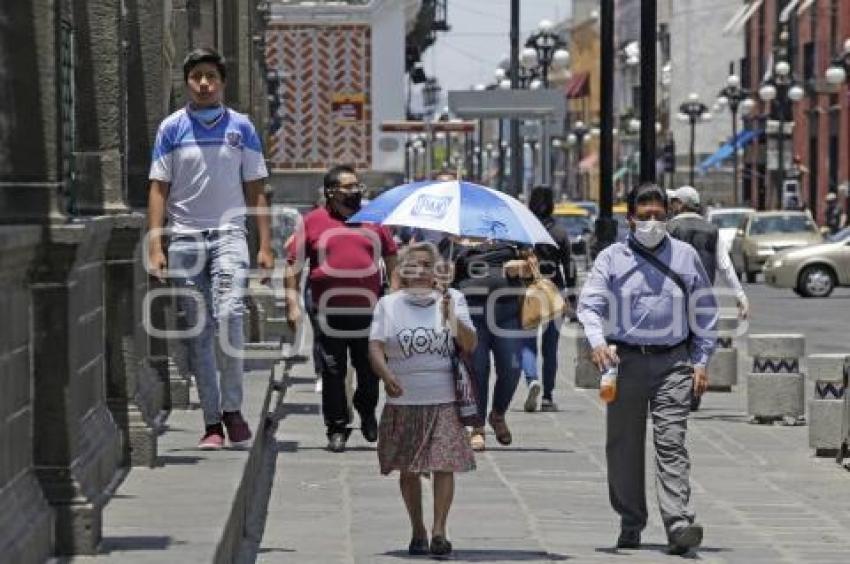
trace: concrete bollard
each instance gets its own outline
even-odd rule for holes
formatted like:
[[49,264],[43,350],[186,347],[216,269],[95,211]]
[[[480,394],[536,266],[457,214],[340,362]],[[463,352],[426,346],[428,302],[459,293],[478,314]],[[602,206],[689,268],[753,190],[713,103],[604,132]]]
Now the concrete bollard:
[[585,337],[583,331],[579,331],[576,336],[575,347],[576,345],[575,372],[575,379],[574,384],[576,388],[598,389],[601,375],[598,369],[591,360],[591,348],[589,343]]
[[844,415],[844,397],[846,393],[844,377],[845,372],[850,371],[850,354],[816,354],[808,356],[808,375],[815,382],[814,395],[809,401],[809,447],[815,449],[815,456],[835,456],[842,440],[842,419]]
[[737,385],[738,355],[738,350],[734,343],[733,338],[738,328],[739,320],[735,317],[721,317],[718,322],[718,331],[717,348],[709,363],[708,369],[709,385],[709,391],[731,392],[733,386]]
[[804,377],[800,370],[800,359],[805,355],[805,336],[798,334],[763,334],[749,336],[749,353],[753,360],[752,372],[747,376],[747,394],[748,414],[752,423],[766,423],[779,421],[786,425],[805,424]]

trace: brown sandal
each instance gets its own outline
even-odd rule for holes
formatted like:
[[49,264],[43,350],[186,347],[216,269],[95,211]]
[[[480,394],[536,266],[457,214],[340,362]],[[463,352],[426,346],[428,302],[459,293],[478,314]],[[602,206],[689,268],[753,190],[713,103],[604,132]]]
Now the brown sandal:
[[512,442],[512,435],[506,423],[504,415],[491,411],[488,418],[488,422],[495,432],[495,436],[498,442],[503,445],[510,445]]

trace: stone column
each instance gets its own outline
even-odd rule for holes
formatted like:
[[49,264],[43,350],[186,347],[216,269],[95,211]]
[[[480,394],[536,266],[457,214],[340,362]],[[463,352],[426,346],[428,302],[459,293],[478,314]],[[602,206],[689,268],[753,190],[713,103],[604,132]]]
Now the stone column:
[[104,258],[113,219],[101,217],[49,228],[31,282],[33,301],[34,410],[34,460],[36,472],[48,500],[56,512],[56,554],[95,554],[102,535],[101,514],[110,494],[121,478],[121,435],[106,404],[104,337]]
[[30,342],[32,305],[27,279],[40,239],[40,229],[36,227],[0,227],[0,314],[4,327],[0,335],[0,508],[0,560],[24,564],[44,562],[53,552],[53,513],[43,494],[33,470],[33,387],[31,359],[32,350]]
[[760,423],[780,421],[788,426],[805,423],[804,385],[805,378],[800,367],[800,360],[805,354],[805,336],[800,334],[765,334],[749,336],[748,352],[753,358],[753,368],[747,379],[747,391],[748,413],[751,422]]
[[580,327],[575,339],[576,352],[575,367],[575,388],[599,389],[600,381],[601,373],[591,360],[591,348],[589,343],[585,337],[583,331]]
[[145,217],[139,214],[116,216],[107,248],[105,265],[107,398],[110,410],[123,435],[122,466],[155,466],[157,461],[157,438],[162,428],[163,408],[160,390],[162,383],[158,375],[147,362],[147,340],[138,336],[143,331],[137,305],[143,297],[138,291],[136,279],[140,257],[140,246]]
[[842,441],[842,423],[844,404],[844,397],[847,392],[845,385],[845,372],[850,373],[850,355],[843,353],[838,354],[817,354],[808,356],[808,374],[814,382],[814,395],[809,401],[809,447],[815,450],[816,456],[835,456]]
[[[182,60],[182,54],[175,55],[171,11],[167,8],[172,2],[137,0],[123,0],[125,8],[124,33],[127,41],[126,60],[126,71],[130,86],[126,92],[127,106],[132,109],[127,115],[127,201],[133,209],[147,207],[148,181],[151,155],[156,132],[160,122],[170,111],[174,105],[172,99],[171,71],[173,59],[177,56]],[[172,0],[176,4],[182,0]]]
[[717,347],[708,365],[709,391],[731,392],[733,386],[737,385],[738,357],[738,350],[734,343],[733,339],[739,324],[737,317],[720,317],[717,328],[718,334]]
[[59,50],[60,26],[57,18],[65,15],[53,0],[33,0],[25,2],[0,2],[0,94],[0,197],[0,223],[36,223],[65,221],[63,197],[64,189],[60,143],[62,123],[58,93],[61,82],[56,62]]
[[[77,60],[75,76],[76,88],[80,94],[77,98],[77,131],[75,159],[76,169],[77,210],[84,214],[125,213],[128,209],[124,201],[123,141],[125,134],[125,94],[121,18],[121,3],[114,0],[88,0],[74,3],[75,40]],[[143,81],[143,77],[131,77]]]

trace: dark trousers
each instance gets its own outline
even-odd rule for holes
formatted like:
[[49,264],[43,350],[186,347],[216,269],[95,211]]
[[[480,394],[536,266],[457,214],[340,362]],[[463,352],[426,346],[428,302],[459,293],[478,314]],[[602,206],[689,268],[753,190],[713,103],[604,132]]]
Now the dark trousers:
[[[482,315],[472,314],[471,318],[477,334],[478,341],[472,357],[478,388],[478,406],[481,417],[486,418],[489,395],[489,385],[491,365],[490,356],[492,351],[496,375],[493,397],[492,410],[499,414],[503,414],[507,411],[517,387],[521,375],[520,364],[520,351],[522,340],[520,323],[517,316],[511,316],[497,322],[490,322]],[[502,335],[500,330],[510,331],[510,335]]]
[[322,394],[322,404],[324,419],[328,434],[344,431],[351,422],[348,409],[345,383],[349,357],[356,372],[357,385],[353,400],[354,406],[362,418],[374,416],[379,396],[378,379],[372,370],[368,357],[368,334],[372,319],[371,315],[318,315],[318,331],[315,338],[320,359],[323,383]]

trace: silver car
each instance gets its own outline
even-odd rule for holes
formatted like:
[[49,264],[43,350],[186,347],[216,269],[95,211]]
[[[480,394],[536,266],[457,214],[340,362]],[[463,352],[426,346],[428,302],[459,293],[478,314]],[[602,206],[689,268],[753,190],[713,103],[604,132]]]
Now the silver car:
[[823,238],[814,222],[808,214],[798,211],[759,211],[746,216],[733,241],[730,255],[735,269],[739,276],[744,275],[748,283],[754,283],[767,259],[775,254],[787,249],[803,247],[823,243]]
[[765,281],[770,286],[781,288],[791,288],[799,295],[805,297],[828,297],[836,286],[850,286],[850,239],[783,251],[774,255],[767,260],[763,270]]

